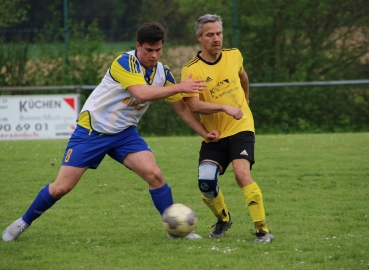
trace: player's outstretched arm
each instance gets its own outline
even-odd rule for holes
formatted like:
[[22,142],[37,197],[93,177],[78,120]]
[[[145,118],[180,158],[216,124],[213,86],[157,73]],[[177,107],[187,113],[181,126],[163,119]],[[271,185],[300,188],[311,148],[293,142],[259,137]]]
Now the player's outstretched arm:
[[215,113],[220,112],[224,112],[229,115],[234,117],[237,120],[241,119],[243,115],[243,113],[241,109],[240,108],[227,105],[219,104],[215,104],[208,102],[201,101],[198,97],[184,97],[184,99],[190,109],[193,113],[205,114],[206,115]]
[[181,100],[176,102],[170,103],[173,109],[181,119],[184,122],[191,128],[201,136],[205,139],[209,141],[212,141],[219,138],[219,133],[216,129],[210,132],[209,133],[198,119],[195,114],[191,111],[183,100]]
[[206,85],[204,80],[191,80],[192,74],[191,74],[184,80],[178,84],[173,84],[165,87],[144,85],[134,85],[127,88],[138,101],[143,102],[161,99],[174,95],[178,93],[201,93],[206,89]]

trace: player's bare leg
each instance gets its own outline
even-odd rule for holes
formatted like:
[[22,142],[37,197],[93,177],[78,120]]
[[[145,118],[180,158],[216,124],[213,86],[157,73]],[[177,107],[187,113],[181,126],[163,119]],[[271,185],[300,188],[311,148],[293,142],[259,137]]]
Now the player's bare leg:
[[248,160],[244,159],[236,159],[232,161],[233,171],[234,169],[235,177],[236,181],[240,188],[242,188],[253,183],[254,182],[251,176],[250,167],[250,163]]
[[68,193],[77,185],[83,174],[87,169],[87,167],[85,168],[80,168],[69,166],[61,166],[59,173],[56,179],[53,183],[49,185],[49,189],[50,195],[54,197],[55,199],[59,199]]
[[161,187],[166,184],[161,171],[156,162],[154,155],[149,151],[140,151],[142,152],[129,153],[124,160],[124,165],[131,169],[136,173],[144,180],[148,183],[150,189],[156,189]]

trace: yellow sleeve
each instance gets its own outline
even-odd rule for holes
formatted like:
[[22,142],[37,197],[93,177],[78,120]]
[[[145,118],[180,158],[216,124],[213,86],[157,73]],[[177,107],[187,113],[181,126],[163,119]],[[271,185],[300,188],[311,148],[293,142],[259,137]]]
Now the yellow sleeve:
[[114,80],[120,83],[124,89],[126,89],[131,86],[136,85],[147,85],[141,73],[140,67],[135,57],[128,54],[124,54],[119,56],[115,59],[111,65],[110,70],[110,74]]
[[[166,102],[172,103],[180,101],[182,99],[182,95],[179,93],[174,95],[173,95],[166,98],[165,99]],[[174,84],[173,83],[167,80],[165,84],[165,86],[169,86]]]
[[178,93],[179,94],[176,94],[172,96],[166,98],[165,101],[170,102],[168,103],[172,103],[180,101],[182,99],[182,95]]
[[[183,67],[181,71],[181,81],[182,81],[189,76],[190,73],[192,73],[190,69],[187,67]],[[182,97],[199,97],[199,94],[193,93],[194,94],[186,93],[182,93]]]

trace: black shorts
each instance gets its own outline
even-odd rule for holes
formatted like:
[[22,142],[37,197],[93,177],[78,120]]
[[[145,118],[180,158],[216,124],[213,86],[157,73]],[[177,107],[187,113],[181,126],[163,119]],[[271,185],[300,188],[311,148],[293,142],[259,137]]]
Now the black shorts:
[[216,142],[203,142],[200,150],[199,165],[203,160],[207,159],[215,161],[223,167],[223,171],[219,174],[224,174],[227,168],[231,161],[235,159],[246,159],[250,161],[250,171],[252,166],[255,162],[254,157],[254,151],[255,137],[253,132],[249,131],[244,131],[228,137],[223,138]]

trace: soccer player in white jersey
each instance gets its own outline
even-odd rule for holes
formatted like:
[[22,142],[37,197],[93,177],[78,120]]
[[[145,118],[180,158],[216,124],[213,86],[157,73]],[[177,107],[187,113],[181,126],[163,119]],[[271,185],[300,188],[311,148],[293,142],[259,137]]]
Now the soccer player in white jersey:
[[[203,80],[191,80],[191,74],[182,83],[176,84],[174,79],[168,67],[159,62],[165,37],[165,29],[158,23],[149,23],[142,26],[137,32],[136,50],[121,54],[114,60],[101,82],[91,94],[84,105],[77,120],[77,126],[67,145],[59,173],[54,182],[43,187],[22,217],[13,222],[2,234],[3,241],[13,241],[41,215],[75,187],[88,167],[96,170],[106,154],[136,173],[147,182],[153,203],[161,215],[168,206],[173,204],[171,189],[164,179],[161,171],[157,164],[153,154],[144,139],[142,139],[137,131],[136,127],[140,119],[147,109],[151,101],[164,98],[169,102],[181,119],[206,140],[215,140],[219,135],[217,131],[208,132],[189,109],[182,99],[181,93],[200,93],[206,87]],[[187,238],[201,238],[198,234],[192,233]],[[169,233],[168,238],[174,238]]]

